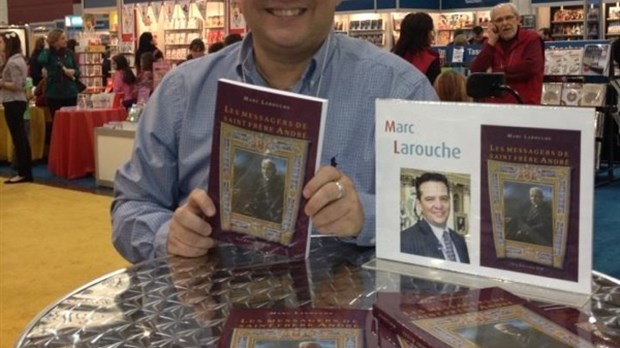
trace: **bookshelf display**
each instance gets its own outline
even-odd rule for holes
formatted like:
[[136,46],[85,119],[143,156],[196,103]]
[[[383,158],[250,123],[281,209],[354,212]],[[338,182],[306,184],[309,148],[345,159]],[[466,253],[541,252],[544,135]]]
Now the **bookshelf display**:
[[80,72],[80,81],[85,84],[87,88],[84,93],[102,93],[104,88],[103,84],[102,61],[102,54],[105,49],[104,46],[93,46],[91,47],[87,47],[87,51],[78,53],[77,52]]
[[614,39],[620,37],[620,6],[616,6],[610,4],[606,6],[605,17],[605,38]]
[[471,30],[476,26],[481,26],[486,30],[490,21],[490,11],[474,11],[470,12],[456,12],[432,14],[436,29],[435,45],[446,45],[454,40],[454,32],[457,30],[463,30],[468,37],[472,36]]
[[224,1],[220,0],[215,0],[213,1],[208,1],[206,4],[206,19],[205,24],[204,37],[206,40],[206,44],[210,45],[216,42],[223,41],[225,36],[225,5]]
[[568,40],[595,39],[599,37],[599,7],[591,6],[586,9],[581,5],[569,6],[551,7],[550,11],[551,19],[551,26],[552,36],[554,40]]
[[354,14],[349,17],[348,26],[348,32],[349,36],[368,41],[379,47],[384,48],[389,44],[386,38],[387,31],[386,28],[388,20],[387,14]]

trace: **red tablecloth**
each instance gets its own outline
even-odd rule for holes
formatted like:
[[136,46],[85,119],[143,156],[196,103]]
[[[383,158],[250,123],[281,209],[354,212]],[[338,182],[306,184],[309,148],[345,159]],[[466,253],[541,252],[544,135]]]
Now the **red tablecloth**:
[[57,111],[55,115],[48,159],[48,168],[54,175],[71,179],[82,177],[95,171],[94,146],[94,129],[110,121],[121,121],[126,119],[127,115],[125,108],[118,109],[62,109]]

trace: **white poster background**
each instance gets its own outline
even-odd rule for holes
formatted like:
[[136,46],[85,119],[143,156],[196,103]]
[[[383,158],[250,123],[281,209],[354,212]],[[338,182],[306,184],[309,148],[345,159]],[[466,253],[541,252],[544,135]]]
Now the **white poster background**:
[[[545,107],[512,105],[494,105],[486,104],[421,102],[398,100],[376,100],[376,252],[377,258],[385,259],[525,283],[571,292],[591,293],[593,214],[594,136],[594,108]],[[480,138],[482,125],[489,125],[569,130],[581,131],[581,141],[579,243],[579,266],[577,282],[494,268],[480,266],[480,196],[481,164],[480,160],[481,146]],[[470,264],[452,262],[400,252],[400,181],[401,167],[444,173],[468,174],[471,180],[471,198],[469,216],[469,232],[466,238],[470,259]],[[408,144],[441,145],[462,150],[459,158],[422,157],[394,153],[395,142]],[[386,132],[386,120],[412,126],[413,134]]]

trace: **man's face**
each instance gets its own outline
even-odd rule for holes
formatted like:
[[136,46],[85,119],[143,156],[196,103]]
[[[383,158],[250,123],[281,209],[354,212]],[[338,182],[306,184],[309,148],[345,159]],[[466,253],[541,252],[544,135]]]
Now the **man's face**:
[[341,0],[291,0],[287,1],[269,0],[241,0],[239,4],[246,21],[254,36],[255,44],[269,50],[288,50],[291,54],[315,50],[326,37],[332,26],[335,8]]
[[276,170],[275,165],[271,162],[262,162],[261,166],[261,170],[263,177],[267,180],[268,180],[275,174]]
[[505,40],[509,40],[515,37],[516,35],[519,24],[519,18],[512,10],[509,6],[501,6],[496,8],[493,14],[492,22],[496,26],[499,35],[501,39]]
[[541,192],[536,190],[532,190],[529,194],[531,203],[536,206],[540,205],[543,201],[543,196]]
[[420,184],[420,195],[418,198],[423,215],[427,222],[435,226],[442,228],[446,226],[450,211],[450,196],[448,192],[448,189],[444,183],[435,181],[428,181]]

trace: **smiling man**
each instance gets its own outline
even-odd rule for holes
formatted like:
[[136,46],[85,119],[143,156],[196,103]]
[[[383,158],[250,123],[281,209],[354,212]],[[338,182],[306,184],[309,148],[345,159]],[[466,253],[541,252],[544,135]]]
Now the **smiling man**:
[[[426,77],[402,59],[367,42],[334,33],[332,29],[337,0],[240,0],[239,8],[251,30],[241,43],[228,46],[214,54],[189,61],[167,74],[145,106],[136,135],[133,158],[118,171],[115,181],[115,198],[112,205],[113,241],[116,248],[124,257],[133,262],[172,254],[191,257],[203,256],[215,243],[211,236],[212,229],[208,221],[217,209],[207,191],[214,112],[218,79],[223,78],[329,99],[321,161],[322,166],[304,187],[303,194],[308,200],[304,213],[311,218],[316,233],[335,235],[362,246],[375,245],[375,158],[374,127],[375,101],[378,97],[417,100],[437,100],[436,94]],[[332,158],[337,158],[338,168],[329,165]]]
[[411,227],[401,231],[401,252],[440,259],[455,262],[470,263],[467,246],[463,237],[447,226],[451,208],[451,200],[448,180],[444,175],[437,173],[423,173],[416,181],[416,202],[421,209],[423,218]]
[[[506,83],[518,92],[525,104],[540,104],[542,90],[544,70],[544,45],[542,40],[536,32],[527,30],[520,27],[520,14],[513,3],[504,3],[494,6],[490,12],[491,20],[488,31],[488,39],[480,53],[471,64],[470,68],[471,72],[484,72],[489,71],[506,73]],[[513,96],[507,94],[498,98],[489,98],[486,102],[501,103],[518,103]]]

